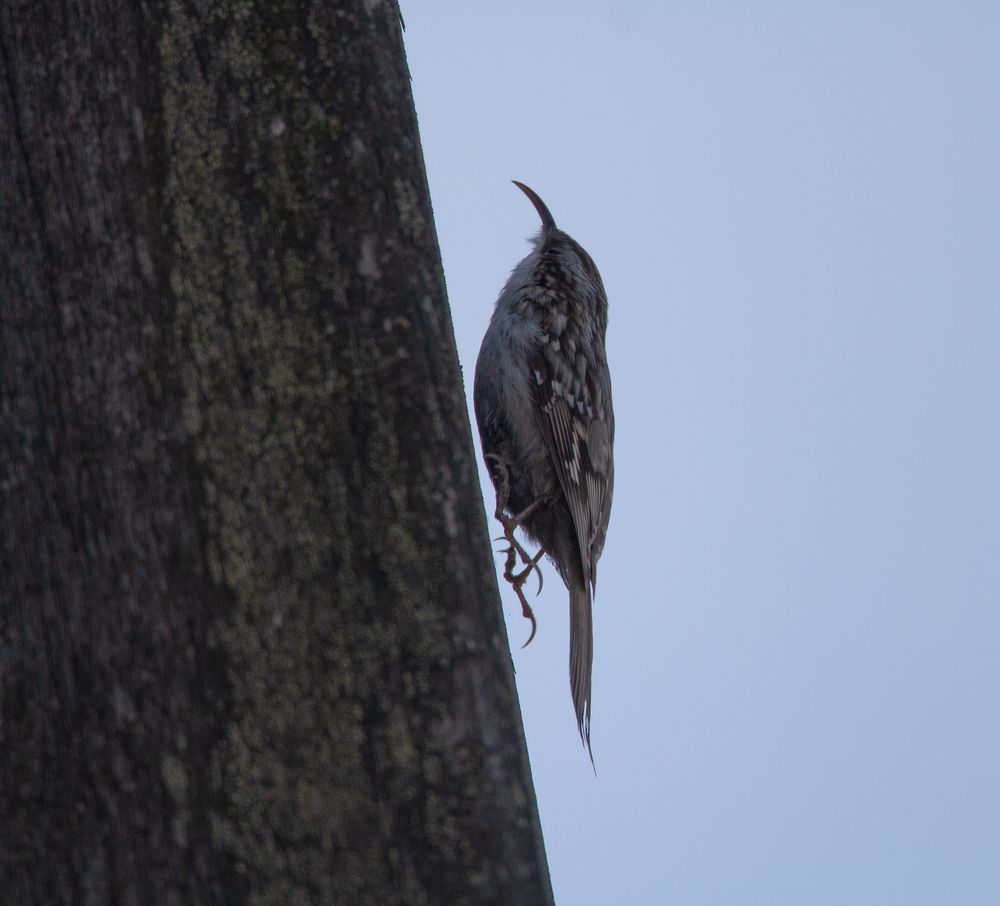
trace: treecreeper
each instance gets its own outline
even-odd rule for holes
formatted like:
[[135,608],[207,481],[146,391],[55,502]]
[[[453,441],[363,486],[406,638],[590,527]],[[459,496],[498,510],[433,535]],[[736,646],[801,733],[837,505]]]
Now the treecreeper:
[[[610,514],[614,480],[614,417],[605,344],[608,308],[603,281],[591,257],[576,241],[558,227],[544,202],[530,187],[515,181],[536,208],[543,224],[530,252],[516,267],[500,293],[477,359],[474,386],[474,406],[484,456],[496,493],[495,516],[502,525],[507,544],[504,577],[511,584],[532,627],[528,642],[534,637],[537,622],[522,588],[535,570],[541,589],[540,557],[547,554],[570,593],[570,684],[578,729],[592,761],[590,731],[593,648],[592,606],[596,589],[597,563],[603,550]],[[514,536],[518,527],[540,549],[532,556]]]

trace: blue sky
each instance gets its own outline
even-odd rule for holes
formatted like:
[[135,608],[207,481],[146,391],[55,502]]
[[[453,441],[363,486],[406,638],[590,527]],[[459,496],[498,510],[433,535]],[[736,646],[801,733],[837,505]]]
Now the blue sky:
[[998,4],[517,2],[477,4],[429,0],[404,5],[406,45],[460,354],[469,392],[478,348],[498,292],[537,227],[537,216],[510,178],[530,184],[600,266],[610,298],[609,348],[617,419],[615,500],[596,601],[593,733],[596,780],[576,733],[569,693],[567,596],[552,568],[535,607],[540,629],[530,648],[517,650],[529,629],[511,595],[504,602],[554,889],[560,904],[1000,904],[1000,10]]

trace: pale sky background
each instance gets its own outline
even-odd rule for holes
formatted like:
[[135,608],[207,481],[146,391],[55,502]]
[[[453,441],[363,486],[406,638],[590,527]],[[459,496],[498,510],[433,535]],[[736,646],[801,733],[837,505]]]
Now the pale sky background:
[[567,595],[551,566],[537,608],[539,635],[521,652],[529,628],[510,594],[504,604],[552,879],[559,904],[789,904],[985,904],[1000,902],[1000,3],[457,2],[404,1],[407,49],[458,344],[470,394],[476,355],[498,292],[539,224],[532,207],[509,179],[529,183],[600,266],[610,298],[609,348],[617,421],[615,500],[596,601],[593,732],[596,779],[576,734],[569,691]]

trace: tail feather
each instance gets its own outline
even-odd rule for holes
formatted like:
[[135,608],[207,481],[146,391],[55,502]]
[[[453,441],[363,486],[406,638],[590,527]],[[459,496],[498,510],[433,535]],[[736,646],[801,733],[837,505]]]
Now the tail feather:
[[570,592],[570,684],[579,732],[593,763],[590,739],[591,683],[593,652],[592,595],[587,583],[573,583]]

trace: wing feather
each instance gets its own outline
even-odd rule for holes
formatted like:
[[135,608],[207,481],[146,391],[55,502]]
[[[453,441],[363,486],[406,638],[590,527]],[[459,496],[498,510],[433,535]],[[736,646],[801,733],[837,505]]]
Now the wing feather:
[[549,449],[556,472],[574,524],[585,582],[593,586],[596,578],[595,566],[603,545],[610,505],[609,490],[612,485],[610,445],[612,441],[613,423],[609,425],[610,413],[610,393],[593,385],[595,369],[578,361],[572,372],[560,367],[557,347],[554,354],[546,355],[545,344],[530,365],[541,380],[536,382],[537,422]]

